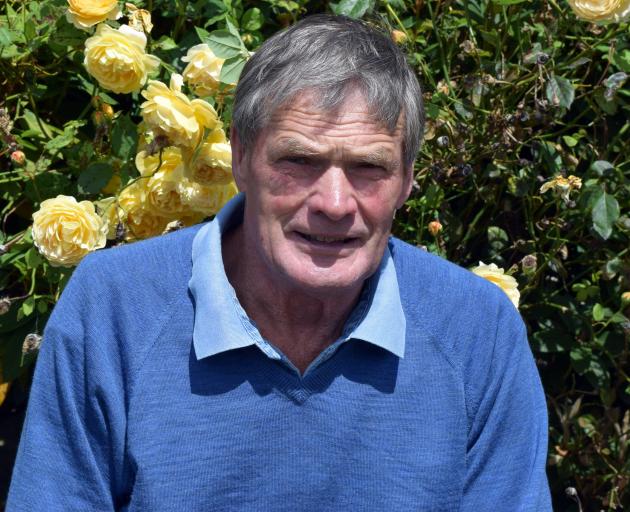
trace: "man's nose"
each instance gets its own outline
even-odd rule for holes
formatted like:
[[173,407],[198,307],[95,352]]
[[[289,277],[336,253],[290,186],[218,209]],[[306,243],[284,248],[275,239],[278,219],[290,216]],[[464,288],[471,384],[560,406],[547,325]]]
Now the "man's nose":
[[324,214],[332,220],[338,221],[349,215],[353,214],[357,211],[356,191],[342,167],[330,166],[321,174],[316,183],[316,191],[311,197],[311,208],[317,213]]

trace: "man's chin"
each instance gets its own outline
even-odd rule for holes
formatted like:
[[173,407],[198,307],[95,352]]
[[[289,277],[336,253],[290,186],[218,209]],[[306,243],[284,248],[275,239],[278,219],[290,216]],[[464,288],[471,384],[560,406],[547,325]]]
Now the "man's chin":
[[295,269],[287,274],[295,291],[302,292],[307,295],[328,298],[339,295],[347,295],[357,293],[362,287],[367,276],[360,275],[353,271],[349,266],[341,265],[338,268],[313,265],[309,268]]

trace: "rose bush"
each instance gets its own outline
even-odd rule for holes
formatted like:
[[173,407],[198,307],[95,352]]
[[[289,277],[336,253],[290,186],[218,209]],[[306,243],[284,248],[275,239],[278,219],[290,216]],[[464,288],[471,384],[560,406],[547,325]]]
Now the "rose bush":
[[[577,510],[577,496],[586,510],[618,510],[630,508],[628,437],[630,429],[630,387],[627,378],[630,355],[630,166],[628,162],[630,44],[626,1],[548,0],[521,2],[503,0],[288,2],[154,0],[127,4],[102,0],[7,0],[0,11],[0,422],[19,422],[25,406],[31,372],[45,323],[73,269],[53,264],[47,256],[69,262],[84,251],[99,250],[100,242],[80,247],[97,223],[61,222],[62,230],[43,231],[46,243],[34,242],[40,235],[33,216],[58,195],[92,203],[108,232],[105,248],[161,234],[211,217],[236,193],[235,183],[217,184],[229,178],[228,140],[234,87],[246,58],[266,38],[305,15],[326,10],[381,22],[407,54],[424,87],[426,114],[425,142],[416,159],[413,194],[395,218],[395,235],[468,268],[483,260],[518,283],[519,306],[547,395],[550,422],[548,471],[556,510]],[[92,54],[93,72],[86,65],[86,40],[97,35],[99,23],[109,27],[111,45]],[[3,437],[0,464],[7,482],[11,461],[17,438]],[[77,210],[77,216],[92,218],[89,208]],[[61,214],[46,217],[51,227]],[[61,234],[77,244],[57,241]],[[117,92],[124,83],[133,92]]]

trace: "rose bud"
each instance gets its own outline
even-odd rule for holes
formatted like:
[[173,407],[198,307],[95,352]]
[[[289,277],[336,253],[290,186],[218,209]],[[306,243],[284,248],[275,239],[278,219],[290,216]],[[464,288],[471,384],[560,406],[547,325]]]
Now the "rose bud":
[[428,230],[431,235],[435,237],[443,228],[443,227],[439,220],[435,220],[428,223]]
[[18,150],[17,150],[12,152],[10,156],[11,160],[15,165],[20,166],[24,165],[26,159],[25,155],[22,151]]

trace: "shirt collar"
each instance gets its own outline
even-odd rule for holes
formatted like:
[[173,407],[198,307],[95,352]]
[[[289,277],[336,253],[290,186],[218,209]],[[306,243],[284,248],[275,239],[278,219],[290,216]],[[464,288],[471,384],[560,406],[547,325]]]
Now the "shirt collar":
[[[195,302],[195,311],[193,331],[193,343],[197,360],[223,352],[256,344],[270,357],[277,359],[281,358],[277,351],[261,337],[255,325],[242,308],[226,275],[221,253],[221,235],[234,225],[241,222],[245,199],[244,194],[239,194],[224,206],[212,221],[204,225],[195,236],[192,247],[192,275],[188,285]],[[344,339],[360,339],[386,349],[402,359],[404,354],[406,321],[401,303],[395,267],[390,251],[388,247],[375,274],[369,278],[359,303],[351,315],[342,335]]]

